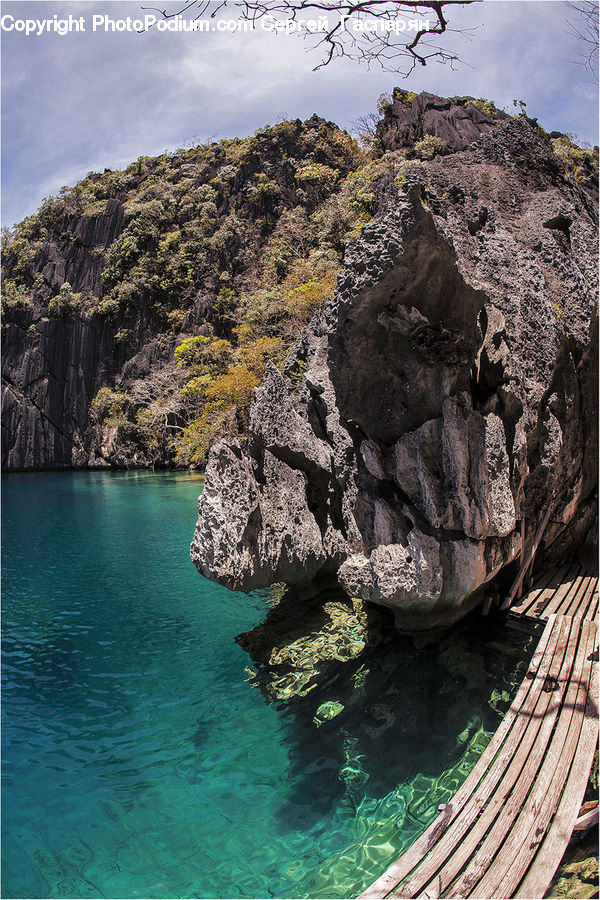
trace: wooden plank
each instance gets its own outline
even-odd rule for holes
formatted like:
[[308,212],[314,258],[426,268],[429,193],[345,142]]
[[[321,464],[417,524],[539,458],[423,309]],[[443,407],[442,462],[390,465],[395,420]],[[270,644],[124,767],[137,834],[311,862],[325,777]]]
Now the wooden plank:
[[557,573],[552,569],[543,572],[529,591],[521,597],[520,601],[511,608],[511,612],[521,612],[523,608],[526,608],[533,603],[536,599],[551,582]]
[[576,651],[575,642],[571,640],[573,628],[571,621],[563,619],[564,627],[562,634],[566,650],[558,668],[554,666],[548,680],[553,689],[548,690],[541,686],[539,700],[524,737],[515,749],[513,759],[501,783],[469,834],[457,849],[449,863],[441,874],[442,890],[447,889],[468,861],[468,867],[448,893],[447,897],[466,897],[483,876],[507,838],[509,832],[524,803],[541,766],[554,725],[562,704],[562,698],[572,669]]
[[594,596],[597,591],[598,579],[596,575],[591,574],[585,598],[580,608],[585,618],[593,618],[588,614],[594,601]]
[[598,612],[598,576],[594,576],[593,583],[590,594],[591,595],[586,617],[595,620]]
[[580,567],[578,563],[575,563],[569,575],[556,591],[545,607],[542,614],[543,615],[557,614],[558,609],[568,597],[570,598],[577,589],[579,585],[581,576],[579,575]]
[[551,617],[543,631],[524,678],[510,707],[496,732],[472,771],[463,784],[442,812],[417,841],[367,889],[359,897],[364,898],[383,898],[418,865],[438,839],[456,818],[477,788],[481,779],[495,759],[503,744],[505,739],[517,720],[518,714],[522,707],[527,705],[530,697],[535,696],[538,679],[545,679],[551,657],[559,637],[559,625],[555,617]]
[[563,791],[559,807],[548,832],[525,878],[515,893],[515,898],[543,897],[555,873],[571,835],[585,791],[598,739],[598,664],[596,651],[594,655],[590,689],[587,700],[581,736],[569,775]]
[[551,569],[543,574],[538,581],[526,595],[522,598],[521,602],[510,608],[511,612],[518,615],[533,614],[531,610],[534,605],[550,598],[556,589],[563,581],[572,567],[571,562],[559,568]]
[[541,521],[538,526],[531,546],[525,555],[525,557],[507,598],[501,606],[501,609],[505,609],[511,606],[514,601],[520,594],[525,576],[533,562],[544,531],[549,519],[551,511],[551,506],[548,506]]
[[557,618],[554,630],[558,640],[548,645],[548,651],[538,670],[533,690],[519,711],[515,724],[500,753],[477,788],[476,795],[462,813],[439,840],[432,852],[391,896],[412,897],[424,888],[428,888],[428,882],[439,872],[442,891],[446,889],[468,859],[496,815],[495,797],[505,794],[512,786],[534,742],[550,700],[550,695],[542,690],[547,678],[558,676],[567,649],[570,624],[567,620]]
[[556,612],[556,610],[548,607],[556,599],[558,594],[560,600],[569,591],[574,581],[580,573],[580,566],[578,562],[572,562],[560,570],[559,581],[552,590],[550,587],[543,597],[540,597],[540,602],[533,604],[528,614],[534,616],[548,615]]
[[598,616],[599,604],[598,579],[596,579],[596,586],[594,590],[593,597],[592,601],[588,610],[587,618],[596,621]]
[[[510,832],[502,844],[502,852],[491,857],[483,875],[472,894],[484,897],[511,896],[523,878],[532,860],[556,809],[578,745],[588,693],[591,662],[586,658],[593,650],[594,630],[585,622],[581,628],[581,634],[572,674],[561,707],[555,731],[543,759],[543,764],[530,784],[531,789],[527,798],[517,798],[517,817]],[[514,801],[512,795],[506,808]]]
[[579,573],[567,591],[563,593],[559,601],[555,598],[552,599],[552,603],[546,607],[558,615],[564,614],[558,610],[566,612],[573,603],[580,595],[584,586],[585,576]]
[[571,602],[562,606],[564,610],[561,614],[567,615],[573,618],[577,617],[577,613],[584,605],[587,609],[587,595],[592,578],[592,576],[582,574],[581,579],[581,583],[576,593],[572,595]]
[[577,592],[571,595],[569,603],[564,602],[563,607],[565,611],[564,614],[574,617],[582,605],[587,602],[586,597],[592,577],[590,574],[582,570],[580,574],[581,580]]
[[599,821],[599,809],[597,807],[589,811],[578,817],[573,828],[573,832],[580,832],[585,833],[592,827],[598,825]]
[[[565,567],[537,580],[533,603],[526,599],[527,609],[540,604],[534,599],[546,590],[551,596],[549,618],[529,668],[508,713],[469,777],[432,825],[361,897],[414,897],[420,890],[423,897],[439,897],[451,886],[448,897],[494,896],[501,887],[504,896],[518,885],[540,842],[527,840],[534,812],[537,816],[536,827],[547,832],[542,849],[552,837],[552,847],[565,830],[558,827],[558,813],[549,827],[565,778],[575,784],[575,768],[580,779],[580,766],[570,765],[574,751],[578,759],[583,759],[592,735],[596,744],[597,722],[592,730],[584,721],[585,737],[583,751],[577,743],[583,712],[572,707],[580,706],[591,664],[591,654],[585,654],[596,626],[581,620],[598,611],[597,576],[580,575],[552,590],[546,589],[559,570],[563,579]],[[547,885],[555,871],[549,873],[535,857],[517,897],[537,896],[529,885],[533,878],[544,877]],[[552,683],[558,674],[559,691],[567,691],[561,713],[555,690],[543,691],[544,682]],[[591,756],[582,787],[571,822],[574,826],[591,764]],[[574,617],[555,616],[556,608],[574,613]],[[579,655],[572,637],[581,631]],[[578,573],[578,566],[572,566],[567,575]],[[566,789],[560,802],[564,811]],[[573,665],[573,679],[567,678]],[[460,873],[468,861],[468,871]],[[558,725],[551,736],[558,715]],[[519,814],[525,803],[525,813]]]
[[591,620],[594,620],[596,617],[593,611],[595,606],[597,589],[598,585],[598,580],[597,576],[591,576],[584,600],[582,602],[575,616]]
[[559,572],[563,569],[568,568],[568,564],[564,564],[561,566],[550,567],[541,572],[533,585],[530,592],[538,592],[542,589],[548,586],[553,579],[557,578]]
[[548,569],[541,573],[537,580],[530,590],[523,595],[511,608],[511,612],[520,611],[523,606],[527,606],[534,601],[539,594],[551,583],[556,572],[554,569]]
[[591,663],[587,658],[593,649],[594,629],[584,623],[573,672],[553,737],[542,767],[535,780],[530,794],[514,827],[502,848],[502,853],[494,860],[477,886],[475,893],[481,896],[512,896],[527,870],[555,812],[578,745],[588,693]]

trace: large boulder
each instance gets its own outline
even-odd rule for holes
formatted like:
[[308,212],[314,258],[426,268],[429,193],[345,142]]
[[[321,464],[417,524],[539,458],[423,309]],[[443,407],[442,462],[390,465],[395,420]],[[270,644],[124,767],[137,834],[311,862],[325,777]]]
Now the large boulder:
[[406,168],[405,175],[380,186],[380,212],[346,253],[346,267],[326,311],[301,336],[282,374],[270,366],[253,403],[248,448],[221,443],[211,451],[191,555],[201,573],[234,589],[246,591],[282,580],[310,590],[336,579],[348,594],[392,608],[399,628],[412,632],[454,622],[480,602],[482,587],[521,553],[521,519],[529,543],[546,506],[553,508],[543,545],[565,556],[593,521],[597,493],[594,389],[590,386],[598,345],[589,338],[597,300],[597,208],[593,191],[566,178],[547,136],[525,117],[485,116],[473,107],[466,118],[449,101],[429,102],[426,95],[404,126],[422,134],[426,115],[459,149]]

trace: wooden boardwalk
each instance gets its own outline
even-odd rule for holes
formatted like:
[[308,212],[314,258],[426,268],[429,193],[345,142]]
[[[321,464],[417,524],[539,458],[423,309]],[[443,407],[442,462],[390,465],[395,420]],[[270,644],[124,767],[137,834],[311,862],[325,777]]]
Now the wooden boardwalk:
[[512,705],[472,772],[429,828],[361,897],[484,898],[542,898],[554,875],[572,833],[584,795],[598,737],[598,653],[596,615],[598,608],[598,579],[581,572],[577,566],[545,573],[513,610],[516,615],[548,621]]
[[586,573],[577,562],[547,571],[542,574],[523,598],[515,605],[511,607],[511,614],[532,617],[545,620],[552,614],[595,620],[598,613],[598,576]]

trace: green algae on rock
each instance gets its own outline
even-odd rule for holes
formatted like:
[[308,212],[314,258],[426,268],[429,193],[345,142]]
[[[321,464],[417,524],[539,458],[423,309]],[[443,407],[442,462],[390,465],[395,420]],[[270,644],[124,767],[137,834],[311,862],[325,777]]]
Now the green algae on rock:
[[598,828],[596,827],[587,834],[578,847],[568,849],[552,883],[545,896],[549,898],[576,898],[584,900],[598,896],[599,872],[598,849]]

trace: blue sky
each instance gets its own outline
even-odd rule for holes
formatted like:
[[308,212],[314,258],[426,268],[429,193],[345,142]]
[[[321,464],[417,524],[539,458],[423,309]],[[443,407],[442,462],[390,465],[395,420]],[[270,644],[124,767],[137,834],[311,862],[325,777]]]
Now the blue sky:
[[[227,136],[245,136],[284,117],[306,118],[314,112],[349,129],[358,116],[374,110],[378,96],[398,85],[413,91],[427,90],[445,96],[468,94],[488,98],[512,113],[514,98],[526,100],[528,114],[536,116],[546,130],[570,131],[593,144],[598,142],[598,87],[587,70],[576,62],[582,49],[569,30],[570,8],[559,0],[488,0],[452,11],[451,24],[458,29],[473,29],[469,35],[449,34],[443,44],[457,49],[464,63],[454,70],[434,62],[405,79],[374,66],[370,70],[345,60],[314,72],[319,59],[299,37],[257,32],[247,34],[147,32],[105,33],[91,30],[92,15],[106,14],[112,18],[139,17],[142,6],[156,5],[148,0],[2,0],[1,14],[24,19],[85,16],[86,33],[27,35],[14,32],[2,32],[2,222],[9,225],[35,211],[43,198],[80,179],[90,171],[122,167],[141,155],[151,155]],[[162,0],[161,8],[176,9],[173,0]]]

